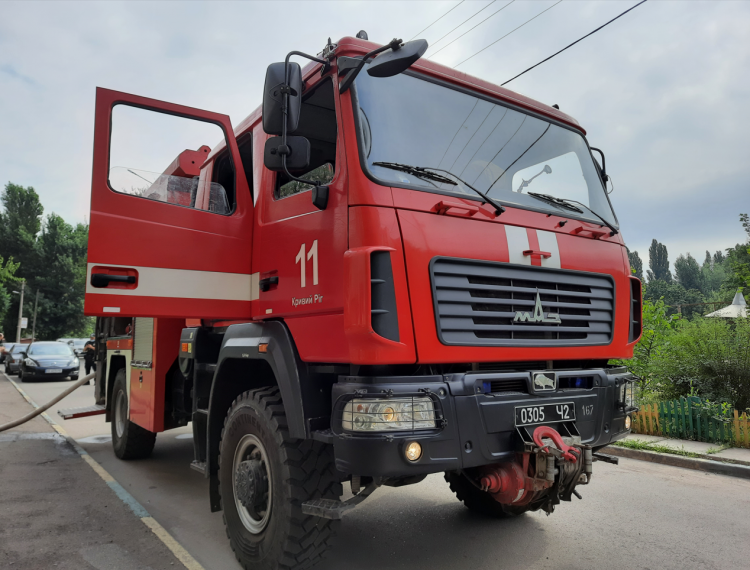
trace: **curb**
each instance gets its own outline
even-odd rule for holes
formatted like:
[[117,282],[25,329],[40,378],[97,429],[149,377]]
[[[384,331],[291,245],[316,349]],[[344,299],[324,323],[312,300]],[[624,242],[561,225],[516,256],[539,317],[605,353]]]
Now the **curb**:
[[[204,570],[201,564],[194,559],[169,533],[163,526],[159,524],[137,500],[123,487],[73,439],[62,426],[55,423],[47,413],[43,412],[40,416],[44,418],[58,434],[66,440],[89,466],[93,469],[118,497],[156,536],[188,570]],[[15,381],[3,373],[2,375],[10,382],[24,399],[35,409],[39,407]]]
[[608,446],[601,450],[610,455],[668,465],[741,478],[750,479],[750,466],[682,456],[643,450],[638,450],[615,446]]

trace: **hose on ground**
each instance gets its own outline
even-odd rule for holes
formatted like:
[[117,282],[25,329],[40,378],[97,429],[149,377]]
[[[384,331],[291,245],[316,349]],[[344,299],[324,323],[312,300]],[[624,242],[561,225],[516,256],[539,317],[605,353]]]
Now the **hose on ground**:
[[66,397],[75,390],[95,377],[95,372],[82,378],[75,383],[49,402],[37,408],[28,414],[19,419],[0,426],[0,432],[2,432],[27,422],[46,411],[48,409]]

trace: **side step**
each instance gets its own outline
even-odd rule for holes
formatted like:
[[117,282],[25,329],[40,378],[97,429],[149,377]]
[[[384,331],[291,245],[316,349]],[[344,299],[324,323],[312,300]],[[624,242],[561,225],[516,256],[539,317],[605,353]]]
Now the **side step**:
[[328,519],[337,520],[341,519],[346,512],[352,509],[362,502],[379,487],[379,481],[374,481],[356,495],[345,501],[340,501],[329,499],[315,499],[302,503],[301,507],[303,514],[315,516]]
[[59,410],[58,410],[57,414],[65,420],[86,417],[105,414],[106,413],[106,409],[104,405],[94,405],[92,406]]

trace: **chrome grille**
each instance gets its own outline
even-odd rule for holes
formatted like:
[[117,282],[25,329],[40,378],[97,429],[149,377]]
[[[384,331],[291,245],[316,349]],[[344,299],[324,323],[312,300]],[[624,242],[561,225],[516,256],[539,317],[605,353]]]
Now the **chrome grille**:
[[[614,281],[607,275],[470,260],[434,258],[430,267],[438,333],[442,343],[448,345],[497,346],[531,347],[536,346],[574,346],[608,344],[612,338],[614,314]],[[517,311],[533,314],[538,294],[544,314],[557,313],[561,322],[557,324],[533,322],[513,322]]]

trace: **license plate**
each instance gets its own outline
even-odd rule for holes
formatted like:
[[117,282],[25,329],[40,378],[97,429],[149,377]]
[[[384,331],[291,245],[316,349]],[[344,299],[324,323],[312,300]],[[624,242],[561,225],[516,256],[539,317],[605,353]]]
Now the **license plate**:
[[45,372],[51,374],[58,374],[62,373],[62,369],[58,369],[56,368],[54,369],[50,368],[45,370]]
[[563,403],[555,403],[540,405],[521,406],[515,407],[515,426],[524,426],[551,423],[569,421],[575,421],[575,405],[571,402],[565,402]]

